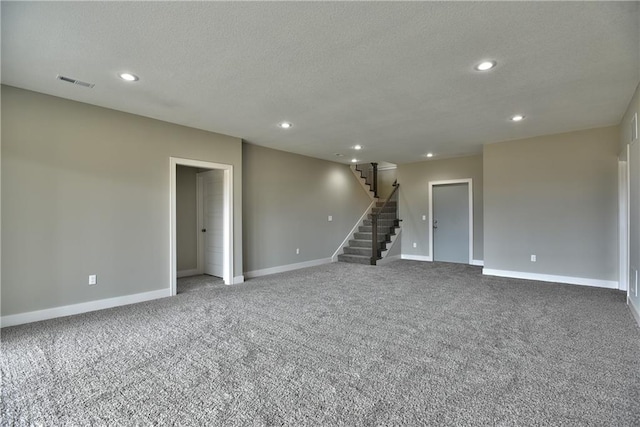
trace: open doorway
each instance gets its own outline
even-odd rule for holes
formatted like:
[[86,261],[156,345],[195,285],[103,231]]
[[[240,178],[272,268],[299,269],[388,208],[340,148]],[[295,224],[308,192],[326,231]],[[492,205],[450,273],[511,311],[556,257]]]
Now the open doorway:
[[473,256],[473,192],[471,179],[458,179],[460,180],[434,181],[429,182],[429,216],[431,227],[429,243],[431,257],[433,261],[437,261],[472,264]]
[[[170,157],[170,283],[170,295],[176,295],[177,291],[178,264],[177,253],[178,249],[177,228],[177,183],[178,165],[187,166],[202,171],[196,182],[200,182],[196,189],[196,193],[200,191],[204,192],[206,184],[209,180],[205,177],[209,172],[212,179],[211,190],[212,194],[206,199],[198,197],[201,201],[196,208],[198,214],[196,234],[198,242],[197,262],[195,271],[191,270],[191,273],[201,274],[215,267],[215,274],[221,276],[225,284],[233,284],[233,165],[228,165],[188,159]],[[207,241],[201,235],[210,232],[215,235],[216,242],[216,260],[211,262],[205,261],[204,256],[207,252],[204,247]],[[205,212],[203,203],[213,202],[213,196],[218,204],[215,208],[209,207]],[[209,229],[204,233],[205,215],[211,214]],[[213,247],[208,251],[208,256],[213,256]]]

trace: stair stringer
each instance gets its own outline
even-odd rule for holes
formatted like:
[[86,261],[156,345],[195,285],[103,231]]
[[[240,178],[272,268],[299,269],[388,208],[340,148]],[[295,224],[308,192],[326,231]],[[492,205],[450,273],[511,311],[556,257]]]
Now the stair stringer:
[[365,211],[358,221],[351,230],[334,253],[331,258],[332,262],[338,262],[338,255],[342,253],[344,247],[348,246],[349,240],[353,239],[356,232],[358,232],[360,226],[364,225],[364,220],[367,219],[367,216],[372,213],[373,208],[379,199],[373,198],[369,206]]
[[398,227],[395,231],[395,235],[391,235],[391,242],[387,244],[388,248],[381,252],[381,259],[377,261],[376,265],[381,265],[395,260],[398,257],[391,257],[387,258],[387,256],[390,251],[394,246],[397,240],[398,241],[402,231],[402,228]]
[[374,192],[371,189],[369,184],[367,184],[365,178],[362,178],[360,172],[356,170],[356,166],[354,165],[350,165],[350,168],[354,175],[365,191],[369,196],[372,200],[377,201],[377,197],[376,199]]

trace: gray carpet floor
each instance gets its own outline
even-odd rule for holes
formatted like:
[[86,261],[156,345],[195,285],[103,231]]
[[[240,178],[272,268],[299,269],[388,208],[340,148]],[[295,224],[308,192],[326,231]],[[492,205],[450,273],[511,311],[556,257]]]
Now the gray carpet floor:
[[622,293],[610,290],[482,276],[479,267],[452,264],[399,261],[377,267],[337,263],[255,279],[238,286],[225,286],[211,277],[182,279],[177,297],[2,329],[2,425],[231,425],[299,425],[570,426],[640,426],[640,331],[631,316]]

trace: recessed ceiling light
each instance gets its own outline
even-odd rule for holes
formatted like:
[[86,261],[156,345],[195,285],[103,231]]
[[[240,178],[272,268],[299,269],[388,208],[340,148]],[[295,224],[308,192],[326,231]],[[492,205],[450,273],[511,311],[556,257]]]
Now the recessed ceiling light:
[[511,121],[517,122],[521,121],[526,117],[524,116],[519,114],[511,117]]
[[434,156],[434,154],[432,153],[428,153],[427,152],[426,157],[430,158]]
[[358,160],[354,158],[350,161],[353,163],[357,163]]
[[475,66],[475,70],[480,71],[487,71],[493,68],[497,65],[497,63],[494,59],[490,61],[484,61]]
[[284,129],[288,129],[292,127],[292,124],[288,122],[283,122],[279,124],[279,128],[280,127]]
[[353,148],[356,150],[361,150],[362,148],[362,146],[360,145],[355,145]]
[[119,76],[122,79],[130,82],[139,80],[138,76],[137,76],[133,74],[129,73],[124,72],[126,73],[120,73]]

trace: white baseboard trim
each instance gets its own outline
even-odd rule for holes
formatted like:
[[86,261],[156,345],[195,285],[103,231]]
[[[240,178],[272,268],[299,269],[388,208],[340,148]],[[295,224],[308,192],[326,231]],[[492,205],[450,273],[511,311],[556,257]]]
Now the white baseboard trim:
[[233,277],[232,282],[232,284],[239,284],[244,283],[244,279],[245,279],[244,275],[239,275],[241,276],[237,276]]
[[200,274],[198,270],[199,269],[190,269],[188,270],[182,270],[177,272],[177,278],[187,277],[199,275]]
[[471,265],[478,266],[484,266],[484,261],[482,260],[477,260],[475,259],[471,261]]
[[313,260],[297,263],[279,266],[257,270],[246,272],[244,274],[244,278],[250,279],[252,278],[284,272],[310,267],[326,264],[334,262],[332,258],[325,258]]
[[158,299],[171,296],[168,288],[159,290],[105,299],[76,304],[29,312],[12,315],[2,316],[0,320],[1,327],[6,327],[73,315],[131,304]]
[[614,289],[618,289],[618,282],[605,280],[575,277],[552,275],[533,273],[512,271],[502,270],[483,268],[483,275],[522,279],[538,281],[559,283]]
[[640,309],[637,308],[629,296],[627,298],[627,303],[632,314],[632,315],[635,319],[639,327],[640,327]]
[[399,253],[398,255],[388,256],[381,259],[377,261],[376,265],[384,265],[393,261],[399,260],[401,259],[401,255]]
[[419,261],[426,261],[430,262],[432,261],[432,257],[431,256],[413,255],[405,254],[401,254],[401,259]]

